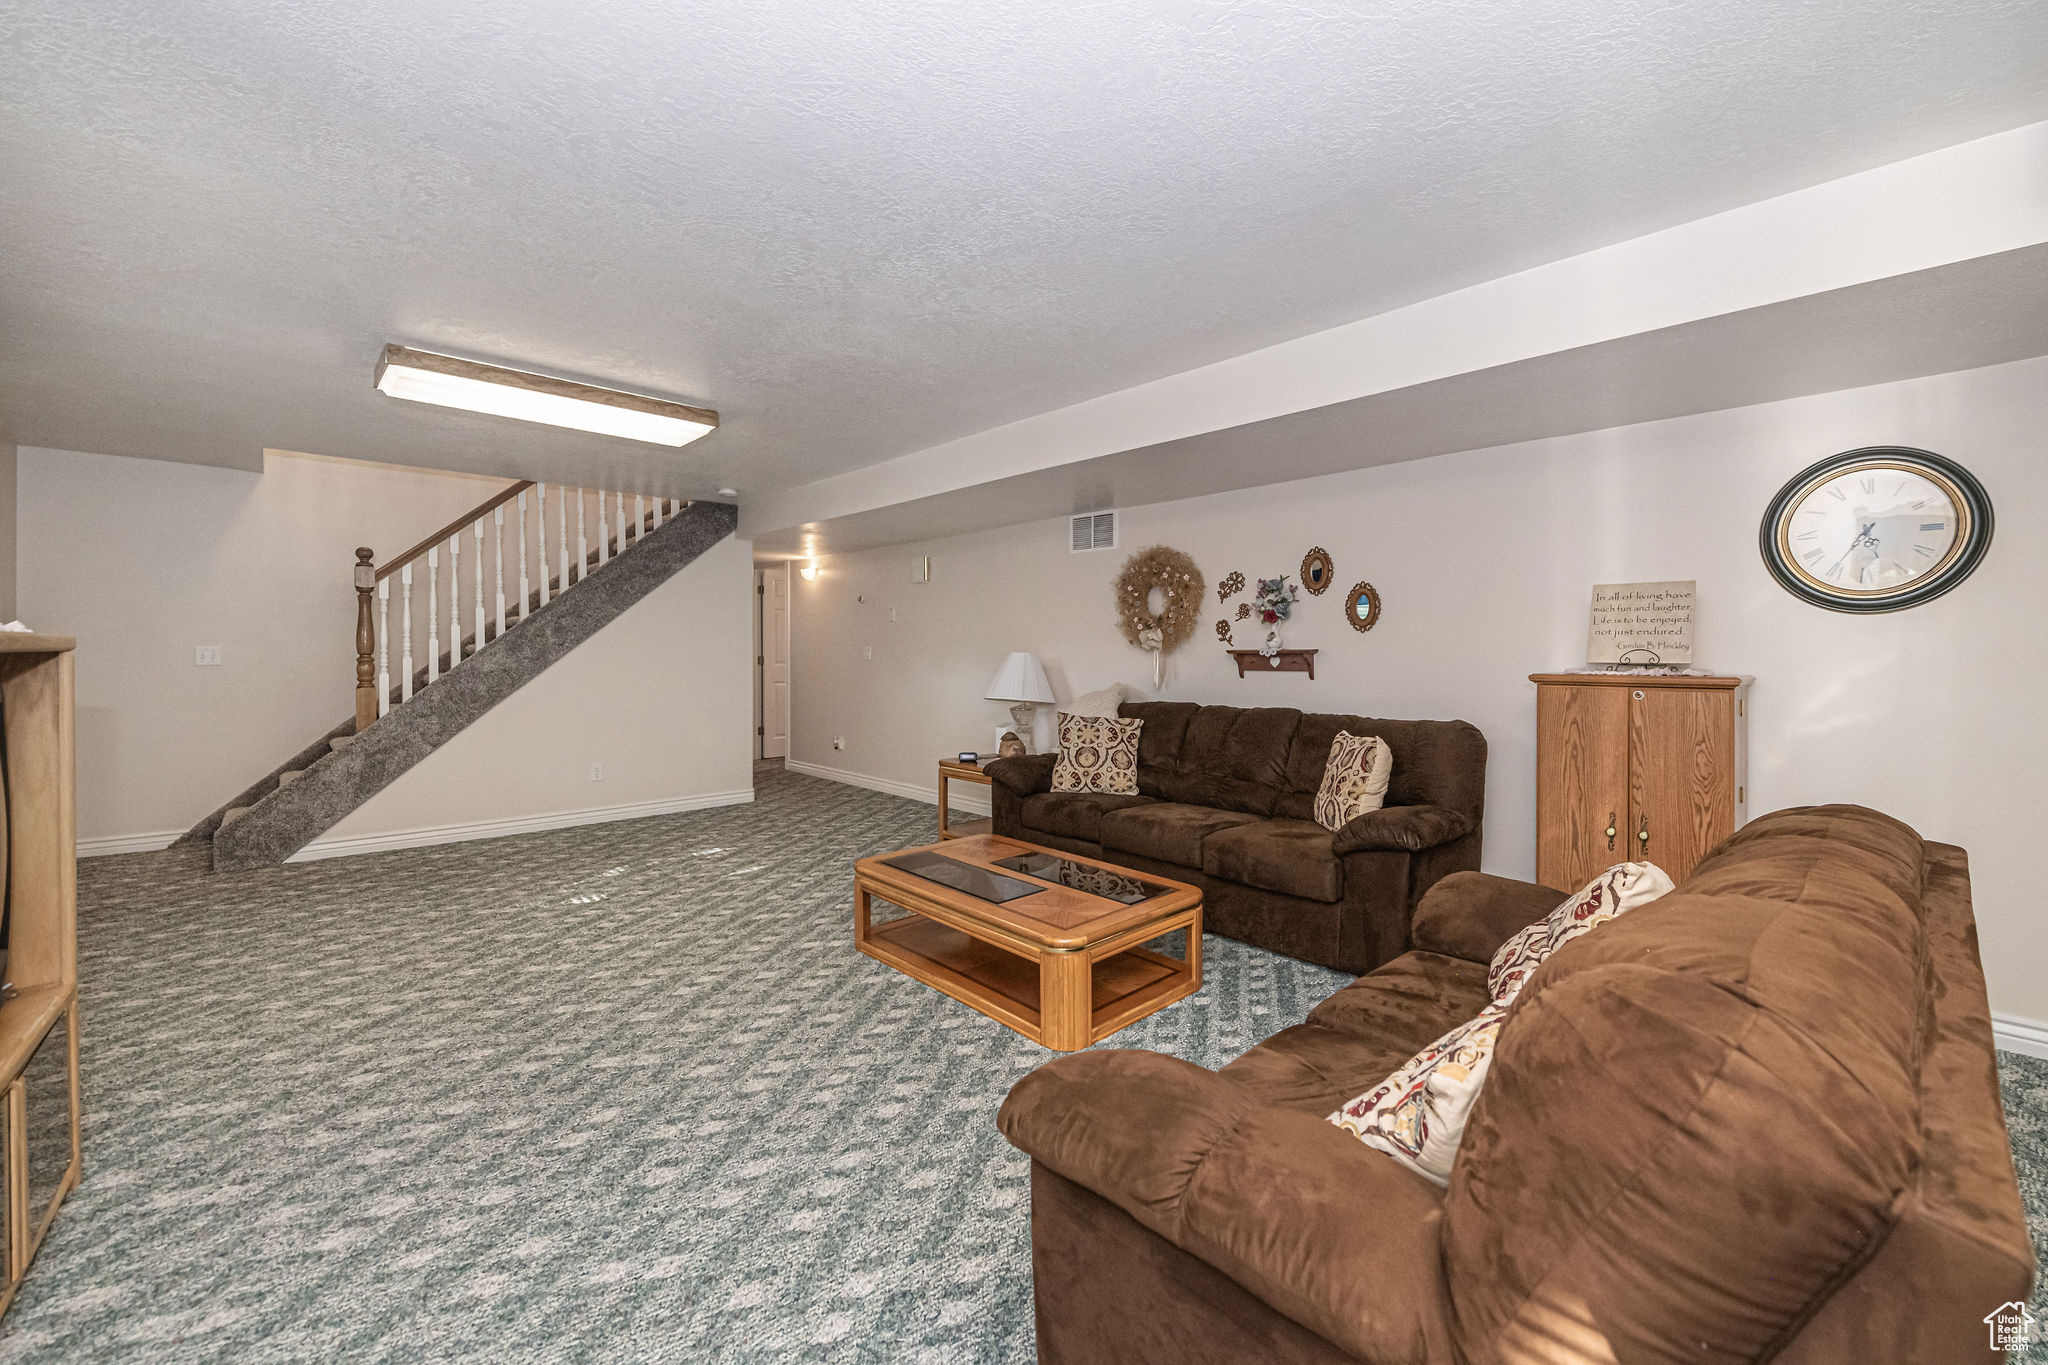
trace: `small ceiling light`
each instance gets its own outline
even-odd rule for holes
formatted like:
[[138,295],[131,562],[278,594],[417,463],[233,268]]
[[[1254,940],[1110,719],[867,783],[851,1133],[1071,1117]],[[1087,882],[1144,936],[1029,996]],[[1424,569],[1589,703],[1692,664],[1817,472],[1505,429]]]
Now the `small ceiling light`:
[[718,428],[717,412],[676,402],[417,350],[393,344],[385,347],[375,373],[375,387],[388,396],[670,446],[683,446]]
[[818,566],[814,563],[807,563],[799,569],[800,576],[807,581],[815,581],[818,574]]
[[719,496],[726,497],[732,497],[737,496],[738,490],[728,487],[717,490]]

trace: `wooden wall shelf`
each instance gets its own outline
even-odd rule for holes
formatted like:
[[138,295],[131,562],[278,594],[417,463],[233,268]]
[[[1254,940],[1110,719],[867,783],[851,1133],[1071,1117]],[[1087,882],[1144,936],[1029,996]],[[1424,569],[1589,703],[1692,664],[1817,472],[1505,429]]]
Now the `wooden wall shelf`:
[[1237,662],[1240,678],[1252,672],[1306,672],[1312,681],[1315,675],[1314,660],[1317,649],[1283,649],[1270,656],[1262,655],[1259,651],[1233,649],[1226,652]]

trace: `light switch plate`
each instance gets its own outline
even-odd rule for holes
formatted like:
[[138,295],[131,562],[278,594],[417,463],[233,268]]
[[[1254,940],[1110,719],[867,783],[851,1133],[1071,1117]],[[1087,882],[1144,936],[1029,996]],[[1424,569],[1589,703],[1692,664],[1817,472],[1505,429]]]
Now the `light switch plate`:
[[200,645],[195,648],[195,666],[218,666],[222,664],[222,651],[219,645]]

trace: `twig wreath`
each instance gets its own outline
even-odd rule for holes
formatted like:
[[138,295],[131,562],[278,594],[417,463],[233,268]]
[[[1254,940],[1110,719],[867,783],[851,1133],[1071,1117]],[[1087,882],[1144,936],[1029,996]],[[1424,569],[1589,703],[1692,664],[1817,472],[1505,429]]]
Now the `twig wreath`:
[[[1130,644],[1155,653],[1155,689],[1163,684],[1164,655],[1191,637],[1199,623],[1207,587],[1195,562],[1185,553],[1162,545],[1140,550],[1127,560],[1114,584],[1120,630]],[[1151,593],[1157,588],[1163,605],[1157,615],[1151,611]]]

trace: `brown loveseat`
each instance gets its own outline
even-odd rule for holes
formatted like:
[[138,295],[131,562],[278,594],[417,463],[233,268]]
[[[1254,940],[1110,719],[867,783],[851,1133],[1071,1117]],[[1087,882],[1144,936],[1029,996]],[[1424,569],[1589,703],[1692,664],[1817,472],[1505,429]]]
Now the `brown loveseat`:
[[[991,763],[993,824],[996,834],[1097,857],[1202,887],[1205,929],[1281,953],[1355,974],[1369,970],[1407,949],[1409,920],[1423,892],[1450,872],[1479,867],[1487,745],[1477,728],[1460,721],[1394,721],[1293,710],[1157,702],[1122,704],[1121,715],[1142,720],[1138,757],[1138,796],[1052,793],[1052,753]],[[1386,806],[1331,832],[1311,818],[1332,741],[1340,730],[1383,738],[1394,759]]]
[[1058,1059],[1021,1080],[999,1114],[1002,1131],[1032,1158],[1033,1237],[1041,1362],[1353,1362],[1484,1365],[1580,1362],[1979,1362],[1991,1359],[1983,1315],[2028,1295],[2034,1267],[2003,1120],[1964,854],[1867,809],[1836,806],[1778,811],[1730,837],[1676,891],[1563,947],[1533,974],[1511,1011],[1446,1191],[1324,1121],[1327,1114],[1483,1004],[1485,964],[1499,942],[1558,903],[1560,892],[1470,872],[1440,882],[1416,913],[1412,950],[1328,999],[1308,1017],[1216,1072],[1150,1052],[1101,1050]]

